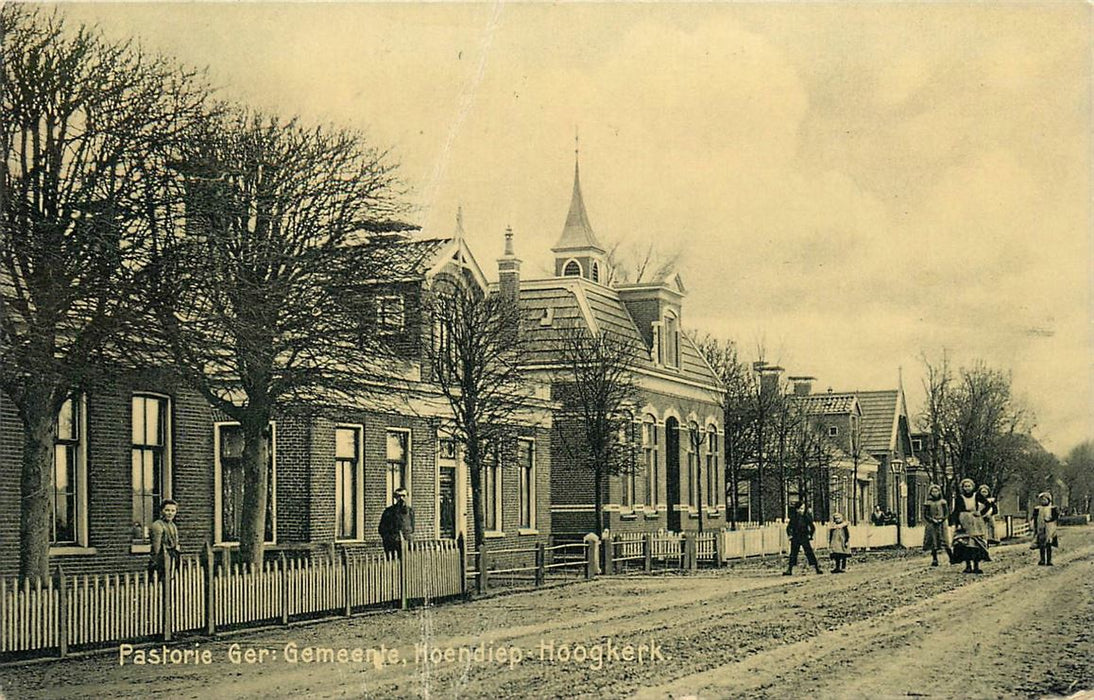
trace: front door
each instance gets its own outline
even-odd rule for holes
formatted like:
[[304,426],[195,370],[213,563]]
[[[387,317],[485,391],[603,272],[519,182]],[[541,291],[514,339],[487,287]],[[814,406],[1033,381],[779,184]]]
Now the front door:
[[456,539],[456,506],[457,502],[456,491],[456,467],[441,466],[439,472],[439,513],[440,517],[439,528],[439,535],[441,538]]
[[666,493],[668,510],[667,523],[669,531],[677,532],[681,531],[681,513],[679,508],[681,488],[680,479],[680,460],[679,423],[674,417],[668,417],[665,422],[666,468],[667,489]]

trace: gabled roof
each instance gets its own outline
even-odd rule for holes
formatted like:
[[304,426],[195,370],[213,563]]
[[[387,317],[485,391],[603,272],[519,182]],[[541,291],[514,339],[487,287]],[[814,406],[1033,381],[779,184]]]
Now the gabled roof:
[[596,237],[590,224],[580,188],[579,165],[575,158],[574,179],[572,197],[570,206],[562,234],[551,251],[558,251],[584,249],[592,248],[602,253],[605,252]]
[[845,393],[825,393],[821,394],[813,394],[801,396],[797,395],[791,395],[791,400],[798,404],[806,414],[815,415],[850,414],[854,411],[856,399],[855,394]]
[[704,359],[698,349],[686,334],[681,334],[680,366],[678,370],[658,366],[653,363],[651,353],[635,322],[615,290],[577,277],[565,277],[522,282],[519,299],[522,315],[522,330],[529,343],[529,362],[533,364],[551,364],[558,361],[558,349],[560,340],[574,328],[582,328],[594,333],[606,332],[631,343],[635,349],[635,367],[676,375],[716,387],[720,381]]
[[858,399],[862,414],[863,448],[872,453],[895,450],[897,433],[901,408],[901,393],[899,389],[889,390],[854,392],[854,396]]
[[434,265],[442,250],[451,247],[453,238],[432,238],[416,239],[403,236],[374,236],[357,246],[367,263],[369,281],[383,282],[407,281],[424,279]]

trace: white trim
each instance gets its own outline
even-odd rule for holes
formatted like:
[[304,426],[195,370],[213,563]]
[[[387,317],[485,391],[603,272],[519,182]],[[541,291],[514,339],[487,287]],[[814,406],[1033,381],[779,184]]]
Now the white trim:
[[579,285],[575,285],[575,288],[571,290],[584,317],[589,330],[594,336],[599,335],[599,327],[584,292],[584,289]]
[[[335,448],[332,461],[335,468],[335,506],[334,540],[343,543],[364,541],[365,529],[364,486],[365,471],[364,466],[364,428],[363,424],[341,423],[336,423],[333,427],[335,439]],[[337,432],[340,429],[356,430],[356,492],[354,500],[356,511],[354,515],[357,533],[357,537],[351,538],[338,538],[338,532],[339,524],[337,520],[339,483],[336,465],[338,460],[337,451]]]
[[51,545],[49,548],[49,557],[85,556],[97,555],[97,548],[83,545]]
[[[559,277],[568,278],[576,277],[579,278],[584,278],[584,269],[580,262],[576,258],[570,257],[563,264],[560,270]],[[578,275],[571,275],[566,273],[566,269],[571,263],[577,264],[578,271]]]
[[450,468],[454,470],[454,491],[453,496],[455,500],[454,509],[454,534],[458,537],[461,533],[466,535],[465,505],[461,499],[465,494],[462,481],[463,452],[461,442],[453,435],[454,427],[441,425],[436,429],[434,443],[434,531],[440,539],[441,526],[440,479],[442,464],[440,445],[442,440],[451,440],[455,446],[455,456],[453,460],[444,460],[443,468]]
[[[214,546],[239,546],[239,541],[227,541],[222,539],[223,524],[222,520],[223,496],[223,488],[222,469],[220,461],[220,429],[224,427],[233,426],[237,427],[241,425],[238,421],[213,421],[214,439]],[[270,421],[268,425],[270,430],[270,455],[272,476],[268,495],[271,500],[271,527],[272,539],[263,543],[268,545],[277,544],[277,458],[276,421]]]
[[[489,285],[481,268],[462,239],[453,238],[450,243],[436,253],[437,262],[425,273],[424,277],[431,282],[433,277],[441,272],[450,264],[456,264],[462,269],[470,270],[473,278],[483,291],[487,290]],[[455,258],[458,252],[459,256],[458,262]]]

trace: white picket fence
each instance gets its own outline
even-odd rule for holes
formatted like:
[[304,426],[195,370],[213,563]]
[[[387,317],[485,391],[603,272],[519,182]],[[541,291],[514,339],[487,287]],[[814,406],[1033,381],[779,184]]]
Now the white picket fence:
[[171,639],[174,634],[197,631],[213,634],[217,629],[336,614],[349,614],[367,607],[389,603],[439,599],[464,594],[464,552],[461,543],[447,541],[412,543],[401,557],[372,554],[310,559],[281,558],[257,568],[240,565],[224,567],[214,565],[211,551],[203,559],[187,557],[165,582],[147,573],[66,576],[60,569],[53,578],[33,583],[0,579],[0,656],[53,648],[64,656],[71,647],[87,647],[124,641],[154,638]]

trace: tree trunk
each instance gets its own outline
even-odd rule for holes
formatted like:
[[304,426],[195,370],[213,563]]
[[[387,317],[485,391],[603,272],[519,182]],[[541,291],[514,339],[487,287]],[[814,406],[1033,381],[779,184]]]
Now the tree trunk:
[[482,454],[476,441],[469,439],[466,447],[467,451],[466,460],[468,468],[472,493],[472,510],[475,550],[481,552],[484,541],[484,516],[481,485],[481,466]]
[[242,459],[244,476],[243,516],[241,526],[239,555],[242,562],[249,563],[258,568],[263,564],[266,524],[266,507],[270,485],[268,481],[269,446],[267,440],[269,421],[269,415],[251,416],[241,422],[244,444]]
[[20,574],[31,579],[46,580],[49,571],[50,522],[51,516],[51,495],[53,487],[54,445],[57,431],[52,400],[49,390],[31,389],[20,407],[25,432],[23,445],[21,485],[20,550]]
[[604,501],[603,494],[603,462],[598,459],[594,465],[594,490],[595,492],[594,501],[595,516],[597,529],[596,532],[599,537],[605,528],[603,516]]

